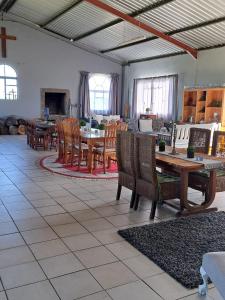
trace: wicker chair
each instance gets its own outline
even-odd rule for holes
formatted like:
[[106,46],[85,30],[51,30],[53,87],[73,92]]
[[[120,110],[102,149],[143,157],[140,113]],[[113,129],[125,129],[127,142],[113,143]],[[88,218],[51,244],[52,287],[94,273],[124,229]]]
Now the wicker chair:
[[[209,182],[210,172],[206,170],[195,172],[194,172],[189,175],[189,186],[194,189],[201,191],[205,194],[205,198],[206,197],[208,196],[208,192]],[[213,137],[212,151],[211,154],[212,156],[225,157],[225,132],[219,131],[215,131]],[[225,170],[223,169],[218,169],[216,172],[216,192],[221,192],[225,191]]]
[[152,200],[152,206],[150,215],[150,219],[154,219],[156,208],[157,203],[172,199],[179,198],[180,194],[180,181],[178,177],[174,177],[166,174],[156,172],[156,168],[155,149],[156,141],[154,136],[139,133],[135,135],[134,142],[134,160],[136,179],[136,195],[134,207],[135,211],[138,207],[139,201],[139,197],[142,196]]
[[210,142],[211,132],[209,129],[197,128],[193,128],[190,128],[190,133],[188,146],[190,147],[190,146],[194,147],[196,152],[201,153],[208,154],[209,150]]
[[116,200],[119,200],[120,198],[122,187],[123,186],[131,190],[132,190],[132,195],[130,205],[131,209],[133,207],[135,198],[135,189],[136,183],[135,183],[134,160],[134,134],[130,132],[121,131],[117,133],[116,148],[116,153],[118,168],[118,186]]

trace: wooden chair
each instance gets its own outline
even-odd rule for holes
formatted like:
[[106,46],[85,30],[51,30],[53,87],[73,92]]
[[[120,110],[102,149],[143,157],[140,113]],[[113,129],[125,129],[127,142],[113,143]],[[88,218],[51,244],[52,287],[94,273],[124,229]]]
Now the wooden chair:
[[71,117],[64,119],[64,121],[71,123],[75,124],[73,125],[78,125],[80,123],[79,120],[79,119]]
[[[206,170],[195,172],[194,172],[189,175],[189,186],[194,189],[201,191],[202,191],[206,198],[208,197],[209,180],[210,176],[210,172]],[[213,137],[213,141],[211,154],[212,156],[225,157],[225,132],[219,131],[215,131]],[[221,192],[225,191],[225,169],[220,169],[216,170],[216,192]]]
[[80,164],[82,159],[87,159],[88,147],[86,144],[81,143],[80,129],[80,125],[75,121],[76,122],[69,120],[66,119],[62,121],[63,135],[64,142],[63,143],[64,148],[63,161],[65,164],[69,164],[73,165],[77,157],[78,159],[78,169],[80,168]]
[[48,132],[49,131],[36,128],[36,122],[37,121],[33,120],[31,122],[31,131],[30,144],[33,149],[37,150],[39,149],[48,150],[48,143],[49,137]]
[[72,126],[73,148],[72,146],[72,158],[71,162],[72,166],[75,160],[76,162],[76,157],[77,159],[78,170],[80,169],[80,165],[82,160],[85,160],[87,165],[88,147],[88,145],[84,143],[81,142],[80,125],[78,124]]
[[67,119],[65,119],[62,121],[63,137],[64,141],[63,144],[64,148],[63,153],[63,162],[66,164],[70,163],[71,164],[72,164],[73,156],[72,158],[73,152],[73,126],[75,126],[74,123]]
[[127,131],[128,129],[128,123],[124,122],[122,122],[118,121],[117,124],[117,130],[120,131]]
[[31,147],[32,137],[32,126],[31,121],[30,119],[27,123],[27,127],[26,131],[27,137],[27,145],[30,145]]
[[57,139],[58,158],[59,161],[61,162],[64,158],[64,138],[62,122],[61,120],[57,120],[56,123]]
[[190,147],[191,146],[195,148],[195,152],[201,153],[208,154],[209,150],[210,142],[211,132],[209,129],[197,128],[193,128],[190,128],[190,133],[188,146]]
[[58,136],[58,134],[56,126],[53,126],[48,129],[49,139],[50,149],[51,151],[53,147],[57,152]]
[[96,169],[97,163],[98,162],[102,164],[103,164],[103,170],[105,174],[106,172],[106,163],[108,160],[108,166],[110,163],[111,158],[116,157],[116,151],[115,147],[116,141],[117,125],[115,124],[110,124],[105,127],[105,133],[104,138],[103,147],[98,147],[93,150],[94,169]]
[[135,180],[134,159],[134,134],[130,132],[121,131],[117,133],[116,146],[116,154],[118,169],[118,186],[116,200],[119,200],[120,198],[122,187],[123,186],[131,190],[132,190],[132,195],[130,205],[131,209],[133,207],[136,193],[135,188],[136,184]]
[[136,180],[136,195],[134,207],[135,211],[138,207],[139,201],[139,197],[142,196],[152,200],[152,204],[150,216],[150,219],[154,219],[157,203],[181,197],[180,196],[180,181],[178,177],[176,177],[161,173],[157,173],[156,169],[155,148],[156,144],[156,140],[154,136],[139,133],[134,136],[134,160]]

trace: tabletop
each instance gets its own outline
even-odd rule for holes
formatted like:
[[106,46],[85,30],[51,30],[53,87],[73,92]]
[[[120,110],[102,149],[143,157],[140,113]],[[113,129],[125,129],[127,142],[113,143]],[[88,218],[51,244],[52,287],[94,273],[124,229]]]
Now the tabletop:
[[[185,169],[189,171],[199,170],[200,169],[204,169],[211,170],[221,168],[225,168],[225,159],[223,158],[214,157],[204,154],[200,154],[196,153],[194,158],[189,160],[183,150],[178,149],[179,153],[176,155],[171,155],[170,152],[170,148],[167,148],[165,152],[160,152],[156,149],[156,161],[173,166],[180,170]],[[196,157],[202,157],[203,159],[202,161],[198,161]]]

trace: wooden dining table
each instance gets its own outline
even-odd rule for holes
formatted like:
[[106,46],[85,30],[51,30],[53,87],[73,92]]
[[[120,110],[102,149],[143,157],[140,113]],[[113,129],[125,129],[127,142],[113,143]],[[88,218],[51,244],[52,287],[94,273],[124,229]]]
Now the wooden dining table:
[[[197,161],[196,158],[192,159],[188,159],[186,158],[183,150],[180,150],[177,155],[173,155],[169,154],[170,150],[167,148],[166,152],[160,152],[156,151],[156,165],[159,167],[172,173],[176,173],[180,178],[180,200],[179,207],[170,202],[166,204],[178,209],[177,215],[186,215],[190,214],[204,212],[215,211],[218,209],[215,207],[210,207],[215,199],[216,191],[216,171],[218,168],[225,167],[225,159],[210,156],[196,153],[195,157],[203,157],[203,161]],[[204,169],[208,170],[210,174],[209,177],[209,191],[208,195],[200,205],[188,199],[188,187],[189,173],[197,171],[204,170]]]

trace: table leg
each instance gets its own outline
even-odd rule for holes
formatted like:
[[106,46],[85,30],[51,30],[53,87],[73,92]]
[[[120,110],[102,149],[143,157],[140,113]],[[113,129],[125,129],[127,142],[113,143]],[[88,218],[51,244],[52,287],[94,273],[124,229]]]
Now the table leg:
[[188,196],[188,174],[190,173],[183,171],[182,171],[180,175],[181,179],[181,183],[180,188],[181,188],[180,193],[180,212],[182,212],[183,211],[188,200],[187,198]]
[[194,205],[194,203],[190,201],[188,201],[188,174],[187,172],[181,173],[181,184],[180,205],[180,212],[178,212],[178,215],[188,215],[198,213],[208,212],[212,211],[216,211],[218,209],[215,207],[209,208],[209,207],[213,202],[215,198],[216,190],[216,170],[211,170],[210,173],[209,184],[209,188],[207,194],[206,200],[200,205]]
[[206,198],[202,205],[209,206],[212,204],[215,198],[216,192],[216,170],[211,170],[210,173],[209,184],[209,188],[207,193],[206,194]]

